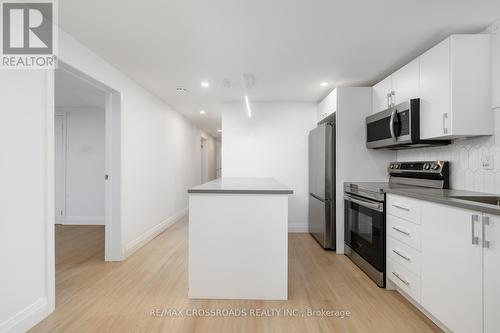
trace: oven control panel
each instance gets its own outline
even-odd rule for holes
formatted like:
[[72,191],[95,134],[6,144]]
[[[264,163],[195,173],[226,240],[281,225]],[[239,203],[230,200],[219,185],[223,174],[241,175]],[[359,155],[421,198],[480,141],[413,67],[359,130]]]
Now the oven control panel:
[[448,162],[440,161],[419,161],[417,162],[391,162],[388,169],[388,173],[412,172],[419,173],[427,173],[431,172],[436,173],[440,173],[444,169]]

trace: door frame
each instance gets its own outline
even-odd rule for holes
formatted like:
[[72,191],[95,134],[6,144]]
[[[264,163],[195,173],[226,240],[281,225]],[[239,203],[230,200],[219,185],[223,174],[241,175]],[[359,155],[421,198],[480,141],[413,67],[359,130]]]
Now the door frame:
[[[66,120],[67,120],[65,112],[61,112],[56,109],[55,112],[55,117],[62,117],[63,122],[62,135],[64,139],[62,141],[62,158],[64,162],[64,167],[60,170],[62,174],[58,175],[55,171],[55,182],[58,176],[62,178],[58,181],[61,181],[63,187],[66,188],[66,134],[67,136]],[[65,190],[62,199],[63,203],[62,204],[64,208],[63,210],[63,214],[60,214],[56,209],[55,214],[55,223],[62,222],[61,218],[66,214],[66,192]],[[55,204],[57,204],[57,189],[55,186]],[[54,151],[55,157],[57,157],[57,153],[55,149]],[[56,165],[53,166],[56,168]],[[53,124],[56,125],[56,123]],[[55,142],[56,144],[56,139]]]
[[[77,78],[86,82],[105,93],[105,175],[103,175],[105,181],[105,261],[122,261],[124,258],[123,231],[123,227],[121,219],[122,215],[122,151],[122,113],[121,109],[122,101],[122,93],[112,88],[88,75],[76,68],[61,60],[58,60],[58,66],[57,70],[61,70],[76,77]],[[53,140],[50,140],[51,150],[54,151],[55,146]],[[52,117],[55,117],[55,107],[52,107],[53,112]],[[56,209],[53,205],[49,209]],[[55,79],[53,86],[55,89]],[[49,221],[53,224],[54,220]]]

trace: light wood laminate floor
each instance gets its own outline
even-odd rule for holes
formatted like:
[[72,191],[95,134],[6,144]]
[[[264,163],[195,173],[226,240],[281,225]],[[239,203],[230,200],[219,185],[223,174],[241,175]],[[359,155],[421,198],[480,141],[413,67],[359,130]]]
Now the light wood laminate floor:
[[[187,219],[171,227],[125,261],[117,263],[104,263],[104,228],[100,226],[56,226],[56,308],[53,314],[33,328],[32,332],[271,332],[431,332],[440,332],[437,327],[396,292],[380,289],[361,271],[344,256],[322,250],[309,234],[289,234],[289,301],[199,300],[187,300]],[[341,309],[350,311],[351,315],[347,318],[298,316],[292,317],[277,316],[273,317],[255,317],[249,313],[253,309],[256,316],[258,309],[287,309],[291,312],[295,310],[306,314],[307,309]],[[235,309],[246,310],[247,317],[189,317],[185,311],[183,317],[169,316],[151,316],[152,309],[190,310],[195,309]]]

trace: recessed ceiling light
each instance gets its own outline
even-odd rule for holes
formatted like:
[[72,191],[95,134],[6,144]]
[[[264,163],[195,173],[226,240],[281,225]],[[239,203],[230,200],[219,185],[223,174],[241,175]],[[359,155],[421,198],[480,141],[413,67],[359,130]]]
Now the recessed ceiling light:
[[207,112],[204,110],[200,110],[200,112],[199,110],[200,114],[204,114]]
[[320,86],[324,87],[328,85],[328,82],[322,82],[321,81]]
[[210,83],[209,85],[209,82],[205,81],[202,81],[201,84],[201,86],[205,88],[209,87]]
[[223,131],[220,129],[218,129],[217,132],[220,133]]
[[182,87],[177,87],[176,90],[178,92],[187,92],[187,89]]

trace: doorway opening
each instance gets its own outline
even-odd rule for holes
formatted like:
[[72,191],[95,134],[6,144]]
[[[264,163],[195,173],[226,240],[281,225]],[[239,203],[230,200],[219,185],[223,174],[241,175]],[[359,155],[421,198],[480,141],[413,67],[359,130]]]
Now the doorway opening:
[[207,142],[207,138],[201,137],[200,141],[201,153],[201,182],[202,184],[207,182],[209,177],[208,174],[208,161]]
[[[55,153],[55,210],[56,272],[59,268],[58,263],[64,265],[65,259],[75,255],[81,255],[83,250],[90,251],[85,254],[108,261],[123,261],[124,253],[122,243],[121,206],[121,94],[69,65],[60,61],[59,66],[55,71],[55,111],[54,115]],[[58,248],[64,248],[66,253],[58,253]],[[67,246],[68,242],[74,242],[74,247]]]

